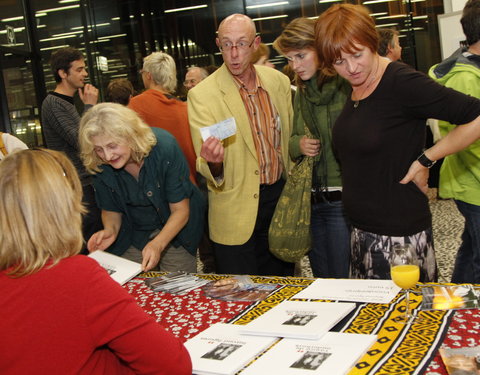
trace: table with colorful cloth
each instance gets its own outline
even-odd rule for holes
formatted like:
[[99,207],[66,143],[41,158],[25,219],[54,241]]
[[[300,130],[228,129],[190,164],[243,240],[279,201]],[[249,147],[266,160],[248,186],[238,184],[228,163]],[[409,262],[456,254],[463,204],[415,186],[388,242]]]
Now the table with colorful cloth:
[[[350,375],[414,374],[437,375],[448,375],[438,351],[441,345],[451,348],[480,345],[480,309],[471,309],[440,311],[436,310],[419,311],[421,300],[421,283],[410,294],[411,305],[415,314],[421,318],[411,324],[405,325],[394,319],[405,312],[405,294],[401,291],[390,304],[358,303],[355,311],[337,325],[334,329],[340,332],[370,334],[378,335],[377,341],[348,374]],[[277,277],[251,277],[255,283],[276,284],[280,286],[264,300],[257,302],[241,302],[223,301],[207,297],[200,287],[181,296],[162,292],[153,292],[144,282],[146,278],[160,275],[156,273],[145,273],[129,282],[123,286],[136,300],[139,305],[159,323],[185,342],[214,323],[246,324],[284,300],[295,300],[295,295],[313,282],[313,278]],[[213,280],[217,280],[228,276],[208,274],[196,276]]]

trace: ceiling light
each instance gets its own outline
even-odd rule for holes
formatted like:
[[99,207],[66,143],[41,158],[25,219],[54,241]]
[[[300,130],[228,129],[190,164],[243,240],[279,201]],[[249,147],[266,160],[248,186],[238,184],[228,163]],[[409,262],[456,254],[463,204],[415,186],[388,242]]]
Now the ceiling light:
[[78,3],[77,5],[73,5],[61,7],[55,8],[51,8],[37,11],[35,15],[40,14],[53,12],[66,10],[78,8],[81,6]]
[[376,25],[377,28],[383,27],[387,27],[398,26],[398,23],[391,23],[387,24],[384,24]]
[[164,13],[171,13],[185,11],[197,9],[209,7],[208,6],[207,4],[203,4],[201,5],[193,6],[180,8],[170,9],[164,11]]
[[55,37],[43,39],[38,40],[41,42],[45,42],[54,40],[65,39],[70,38],[77,37],[77,35],[67,35],[63,36]]
[[16,17],[7,18],[0,20],[3,22],[8,22],[20,20],[22,20],[25,18],[22,16],[18,16]]
[[113,35],[100,37],[96,38],[99,40],[103,39],[112,38],[124,37],[128,34],[117,34]]
[[373,4],[389,2],[398,1],[396,0],[371,0],[367,1],[365,1],[364,0],[363,5]]
[[50,47],[40,48],[40,51],[44,51],[49,50],[62,48],[66,47],[70,47],[67,45],[58,45],[60,46],[56,46]]
[[378,20],[387,19],[404,18],[408,16],[405,14],[401,14],[399,15],[392,15],[379,17],[377,18]]
[[285,14],[283,15],[273,16],[265,17],[255,18],[251,20],[256,21],[268,20],[272,19],[285,18],[289,16]]
[[[275,2],[262,4],[252,5],[246,6],[246,9],[254,9],[266,7],[271,7],[283,5],[289,5],[289,2],[287,1],[282,1],[280,2]],[[337,1],[341,1],[339,0],[334,0]]]

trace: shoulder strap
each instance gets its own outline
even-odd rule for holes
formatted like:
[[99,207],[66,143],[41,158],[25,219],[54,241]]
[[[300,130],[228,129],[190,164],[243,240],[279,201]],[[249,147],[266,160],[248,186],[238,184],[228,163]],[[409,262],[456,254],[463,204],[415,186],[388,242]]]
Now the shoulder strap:
[[3,141],[3,134],[4,133],[0,132],[0,151],[5,157],[8,153],[6,149],[5,145]]

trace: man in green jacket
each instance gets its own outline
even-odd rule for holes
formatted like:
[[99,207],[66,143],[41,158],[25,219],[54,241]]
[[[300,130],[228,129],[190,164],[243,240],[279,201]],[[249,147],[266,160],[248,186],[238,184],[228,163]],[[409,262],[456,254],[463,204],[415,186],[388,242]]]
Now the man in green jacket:
[[[465,219],[465,226],[462,238],[462,243],[458,251],[451,282],[460,283],[480,283],[480,140],[478,140],[464,150],[445,158],[440,173],[439,195],[443,198],[453,198],[459,210]],[[429,75],[440,83],[447,86],[480,99],[480,0],[469,0],[465,6],[461,20],[462,27],[467,39],[468,48],[461,48],[448,58],[430,69]],[[440,120],[439,125],[443,137],[456,126]]]

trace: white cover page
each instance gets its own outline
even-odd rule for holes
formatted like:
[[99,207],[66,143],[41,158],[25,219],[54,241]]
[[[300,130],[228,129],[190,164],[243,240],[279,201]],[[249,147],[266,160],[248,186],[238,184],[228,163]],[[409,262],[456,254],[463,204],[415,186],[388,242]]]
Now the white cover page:
[[104,251],[97,250],[89,254],[88,256],[96,260],[109,274],[115,281],[122,285],[129,281],[129,280],[137,275],[142,271],[141,264],[128,260]]
[[302,302],[304,301],[284,301],[273,308],[242,327],[242,332],[246,334],[274,336],[315,340],[318,339],[326,333],[351,311],[356,307],[354,303]]
[[311,340],[283,339],[274,346],[244,370],[241,375],[264,375],[268,374],[283,375],[340,375],[347,374],[354,365],[373,344],[377,340],[377,335],[350,334],[346,333],[327,332],[320,340]]
[[400,288],[394,284],[392,280],[349,279],[317,279],[309,286],[295,295],[294,298],[303,299],[321,299],[345,301],[373,303],[390,303],[400,290]]
[[193,374],[209,374],[228,375],[236,373],[246,365],[260,353],[274,343],[279,338],[275,337],[249,336],[240,334],[240,325],[218,323],[213,325],[184,343],[191,357],[193,368]]

